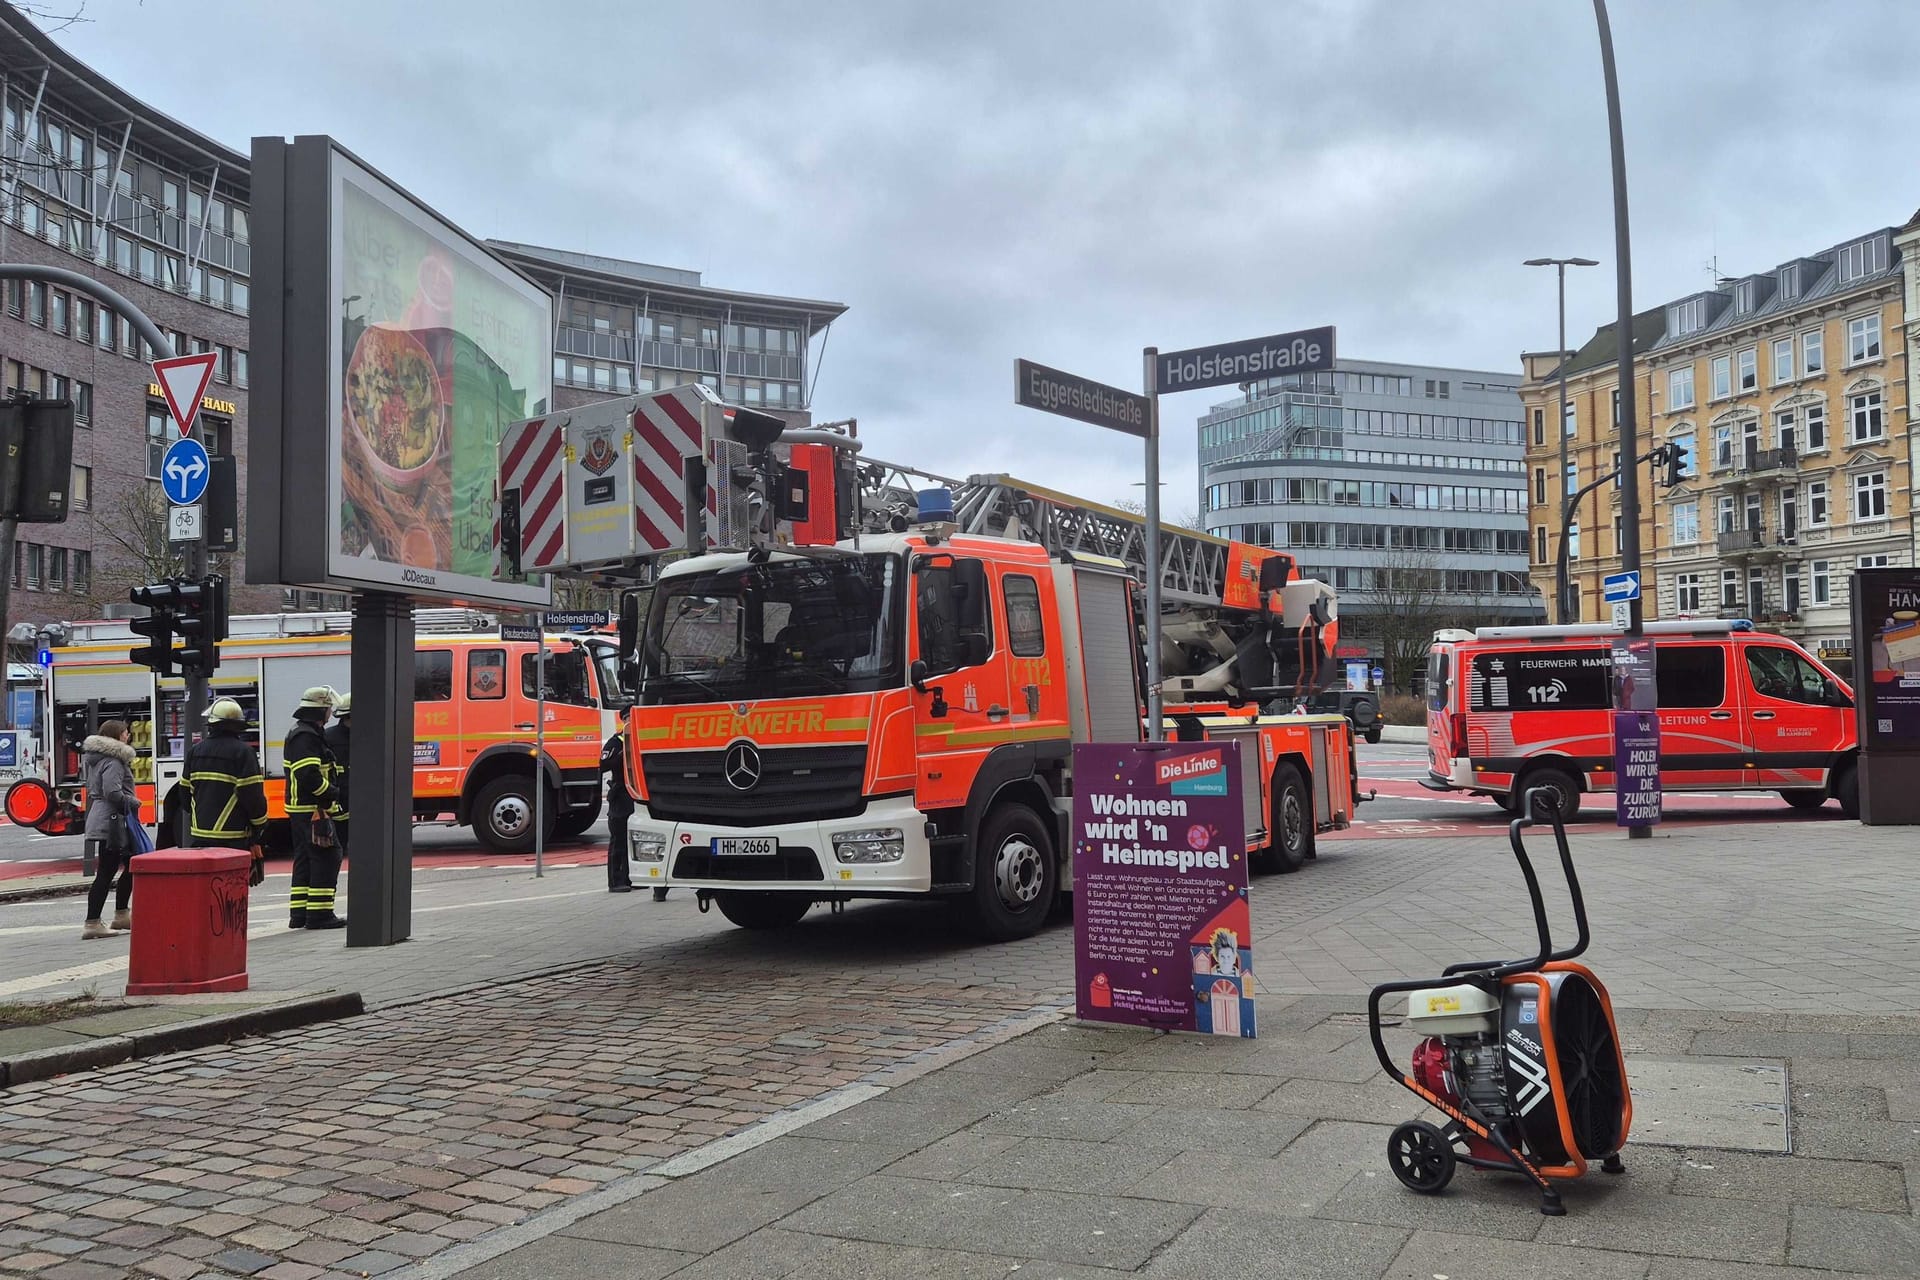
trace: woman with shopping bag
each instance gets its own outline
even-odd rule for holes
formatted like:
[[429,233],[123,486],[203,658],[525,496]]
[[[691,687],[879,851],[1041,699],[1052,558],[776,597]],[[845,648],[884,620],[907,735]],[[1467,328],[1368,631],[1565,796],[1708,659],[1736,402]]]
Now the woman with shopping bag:
[[[138,801],[131,769],[135,756],[126,722],[115,719],[100,724],[99,732],[83,740],[82,775],[88,801],[83,834],[98,843],[98,868],[89,892],[82,939],[100,939],[131,928],[130,902],[132,890],[131,859],[137,851],[135,830],[145,837],[145,827],[139,822]],[[116,911],[109,930],[100,917],[110,888],[114,893]]]

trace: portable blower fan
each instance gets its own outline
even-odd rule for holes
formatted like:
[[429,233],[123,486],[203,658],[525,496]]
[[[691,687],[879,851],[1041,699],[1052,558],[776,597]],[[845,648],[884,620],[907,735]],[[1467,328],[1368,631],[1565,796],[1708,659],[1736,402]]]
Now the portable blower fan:
[[[1624,1172],[1619,1156],[1631,1124],[1631,1099],[1609,996],[1597,976],[1574,960],[1589,948],[1588,921],[1562,818],[1549,792],[1528,791],[1522,815],[1510,824],[1509,838],[1529,893],[1539,940],[1538,955],[1514,961],[1477,961],[1449,966],[1440,980],[1409,980],[1376,986],[1369,998],[1369,1024],[1374,1048],[1385,1071],[1449,1119],[1442,1127],[1416,1120],[1395,1127],[1388,1142],[1388,1164],[1404,1186],[1431,1195],[1447,1186],[1459,1162],[1482,1169],[1518,1172],[1540,1188],[1542,1214],[1561,1216],[1566,1208],[1551,1180],[1578,1178],[1594,1160],[1610,1175]],[[1521,836],[1541,813],[1551,822],[1577,925],[1578,939],[1571,948],[1555,952],[1540,885]],[[1408,994],[1407,1027],[1426,1036],[1413,1054],[1410,1074],[1394,1065],[1382,1037],[1382,999],[1397,992]]]

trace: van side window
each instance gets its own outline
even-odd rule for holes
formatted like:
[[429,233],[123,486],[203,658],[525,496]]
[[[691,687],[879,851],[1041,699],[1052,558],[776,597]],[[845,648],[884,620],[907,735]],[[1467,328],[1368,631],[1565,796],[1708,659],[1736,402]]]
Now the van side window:
[[414,699],[416,703],[423,702],[449,701],[452,697],[453,681],[453,654],[447,651],[425,651],[416,653],[414,663]]
[[1694,708],[1717,708],[1725,702],[1726,680],[1725,648],[1719,645],[1656,647],[1655,660],[1659,707],[1663,709]]
[[505,698],[507,690],[505,677],[506,659],[504,650],[494,649],[475,649],[468,652],[467,697],[472,700],[495,700]]
[[1747,667],[1755,692],[1762,696],[1785,701],[1815,705],[1825,705],[1825,677],[1809,662],[1796,651],[1777,646],[1749,645],[1744,649]]
[[1476,653],[1472,659],[1468,710],[1473,711],[1522,711],[1603,710],[1611,707],[1609,652],[1596,646],[1587,649],[1515,650]]
[[1009,641],[1012,655],[1022,657],[1039,657],[1045,654],[1045,632],[1036,579],[1023,575],[1007,575],[1003,584]]
[[1430,653],[1427,677],[1427,693],[1430,710],[1446,711],[1451,666],[1448,652],[1436,649]]

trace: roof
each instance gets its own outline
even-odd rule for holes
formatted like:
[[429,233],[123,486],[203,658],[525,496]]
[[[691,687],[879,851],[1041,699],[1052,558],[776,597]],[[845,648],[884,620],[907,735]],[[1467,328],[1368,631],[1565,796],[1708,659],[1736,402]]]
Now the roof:
[[702,283],[702,273],[553,248],[489,239],[486,245],[514,264],[539,272],[558,273],[629,293],[691,296],[708,303],[812,315],[810,334],[849,310],[846,303],[722,289]]
[[[1657,351],[1698,343],[1719,335],[1801,311],[1826,299],[1872,289],[1902,278],[1901,252],[1891,239],[1896,228],[1886,227],[1858,234],[1813,255],[1787,260],[1765,271],[1732,278],[1719,288],[1671,300],[1667,307],[1699,297],[1706,298],[1713,317],[1702,327],[1664,337],[1654,345]],[[1887,261],[1882,271],[1841,282],[1839,265],[1843,249],[1876,237],[1887,238]],[[1756,306],[1738,313],[1733,305],[1736,289],[1751,282],[1754,293],[1765,296]],[[1778,286],[1782,273],[1793,267],[1799,271],[1798,293],[1783,298]]]
[[[1616,322],[1601,326],[1587,342],[1580,347],[1566,363],[1565,372],[1569,378],[1617,363],[1619,351]],[[1642,354],[1658,343],[1665,331],[1666,303],[1635,314],[1632,321],[1632,348],[1635,355]],[[1562,370],[1556,368],[1547,374],[1543,380],[1558,379]]]
[[86,116],[91,124],[131,126],[132,143],[173,160],[190,174],[220,168],[222,184],[242,192],[250,192],[250,158],[146,104],[65,51],[33,21],[11,4],[0,3],[0,70],[20,79],[29,94],[36,87],[43,69],[47,74],[47,95],[57,106]]

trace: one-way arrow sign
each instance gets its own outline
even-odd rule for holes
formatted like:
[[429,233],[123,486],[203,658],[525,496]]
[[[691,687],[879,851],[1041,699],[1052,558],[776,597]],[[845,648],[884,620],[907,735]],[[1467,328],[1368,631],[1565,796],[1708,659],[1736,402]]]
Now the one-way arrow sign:
[[193,424],[215,368],[216,354],[211,352],[169,357],[154,361],[152,367],[168,408],[182,436],[191,436]]

